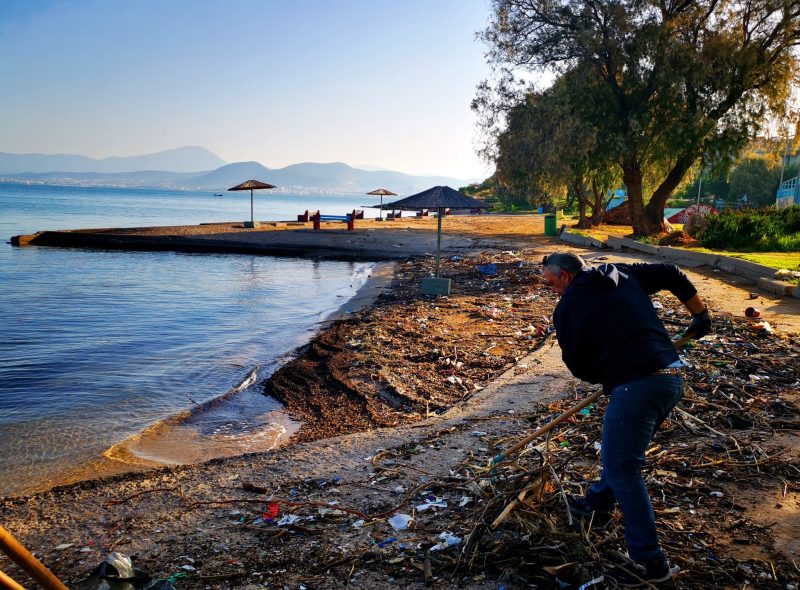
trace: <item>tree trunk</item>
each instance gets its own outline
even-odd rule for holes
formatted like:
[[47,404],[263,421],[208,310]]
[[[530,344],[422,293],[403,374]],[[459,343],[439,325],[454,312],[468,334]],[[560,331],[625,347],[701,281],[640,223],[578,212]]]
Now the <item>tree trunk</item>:
[[593,180],[591,186],[592,196],[593,200],[592,207],[592,215],[590,219],[591,226],[598,226],[602,221],[604,210],[604,201],[602,193],[597,187],[597,183]]
[[583,182],[577,179],[573,184],[573,191],[578,201],[579,213],[579,220],[577,227],[582,229],[586,229],[592,226],[591,225],[586,216],[586,204],[587,204]]
[[664,208],[667,201],[686,173],[694,161],[694,156],[682,155],[677,161],[664,180],[654,192],[644,211],[648,224],[652,227],[659,227],[659,229],[664,229]]
[[643,201],[642,186],[643,174],[638,163],[633,160],[624,159],[622,163],[623,178],[627,191],[627,198],[629,206],[632,227],[634,235],[651,235],[658,232],[659,226],[651,227],[645,214]]

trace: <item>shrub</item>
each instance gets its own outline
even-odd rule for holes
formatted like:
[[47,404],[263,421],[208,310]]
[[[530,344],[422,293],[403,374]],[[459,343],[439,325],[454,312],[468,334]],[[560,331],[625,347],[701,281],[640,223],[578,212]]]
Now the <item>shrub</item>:
[[800,206],[793,206],[779,210],[767,209],[736,211],[727,210],[708,218],[707,222],[697,236],[702,246],[710,248],[745,251],[772,251],[789,252],[800,251]]

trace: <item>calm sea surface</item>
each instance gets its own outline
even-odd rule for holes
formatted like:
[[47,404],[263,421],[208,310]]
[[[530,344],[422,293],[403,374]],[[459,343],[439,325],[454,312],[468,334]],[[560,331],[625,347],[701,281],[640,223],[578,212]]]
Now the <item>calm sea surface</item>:
[[[219,198],[210,193],[0,184],[0,486],[0,495],[16,494],[96,474],[120,472],[134,465],[180,463],[268,448],[298,427],[278,410],[277,404],[261,394],[261,384],[286,354],[309,339],[322,319],[347,302],[370,274],[373,264],[305,260],[262,256],[103,251],[39,247],[16,248],[5,242],[12,236],[41,230],[190,224],[250,219],[249,193],[228,193]],[[255,193],[255,218],[262,220],[290,219],[307,208],[338,215],[372,202],[374,197],[305,196]]]

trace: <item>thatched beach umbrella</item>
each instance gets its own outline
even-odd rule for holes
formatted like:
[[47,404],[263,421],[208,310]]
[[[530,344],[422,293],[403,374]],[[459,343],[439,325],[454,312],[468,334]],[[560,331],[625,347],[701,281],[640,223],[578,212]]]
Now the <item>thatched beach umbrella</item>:
[[245,227],[250,227],[255,228],[257,226],[254,220],[253,203],[253,190],[277,188],[273,185],[256,180],[249,180],[227,190],[229,191],[235,191],[250,190],[251,212],[251,220],[249,224],[245,221]]
[[[405,210],[437,209],[437,245],[436,256],[435,279],[439,281],[439,276],[441,252],[441,241],[442,219],[446,209],[483,209],[488,208],[488,204],[468,196],[447,186],[437,186],[397,201],[386,204],[386,208]],[[445,294],[449,293],[449,278],[446,287],[432,287],[431,293],[436,292]],[[425,281],[422,288],[425,289]]]
[[397,196],[397,194],[383,188],[382,188],[366,193],[368,195],[377,195],[381,196],[380,205],[379,215],[379,219],[382,219],[383,201],[383,196]]

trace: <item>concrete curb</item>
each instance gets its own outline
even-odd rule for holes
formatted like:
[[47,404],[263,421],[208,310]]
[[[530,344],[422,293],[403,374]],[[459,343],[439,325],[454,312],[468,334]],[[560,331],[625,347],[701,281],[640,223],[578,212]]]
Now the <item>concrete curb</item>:
[[[800,299],[800,286],[796,287],[786,282],[775,279],[776,269],[763,265],[715,253],[706,253],[690,251],[667,246],[656,246],[639,242],[629,238],[608,235],[607,246],[619,251],[626,248],[657,256],[688,267],[709,266],[737,275],[757,283],[760,288],[768,292],[782,296],[788,295]],[[561,235],[561,239],[573,244],[589,247],[604,247],[589,243],[589,240],[596,243],[603,244],[597,240],[574,234],[570,234],[565,229]]]
[[578,234],[570,233],[566,227],[561,231],[560,236],[561,240],[573,245],[603,249],[607,247],[607,243],[596,239]]

